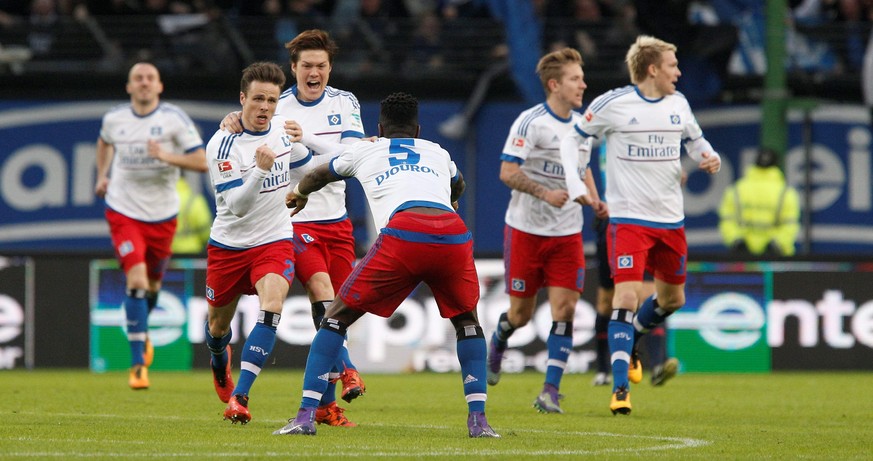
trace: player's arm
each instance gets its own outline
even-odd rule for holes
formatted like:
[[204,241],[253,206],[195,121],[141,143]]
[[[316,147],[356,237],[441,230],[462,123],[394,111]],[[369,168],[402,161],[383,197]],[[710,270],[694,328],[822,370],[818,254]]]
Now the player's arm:
[[707,140],[701,136],[701,137],[691,140],[686,140],[684,144],[689,154],[698,164],[698,168],[712,174],[716,173],[720,170],[721,162],[719,154],[715,152],[713,148]]
[[590,203],[579,203],[590,205],[595,214],[596,217],[600,219],[606,219],[609,215],[607,203],[601,200],[596,186],[593,173],[590,167],[587,168],[584,180],[585,184],[589,191],[589,195]]
[[520,164],[512,161],[503,160],[501,164],[500,177],[501,181],[509,187],[518,191],[529,194],[556,207],[562,207],[568,199],[569,195],[566,190],[560,189],[550,189],[530,179],[521,169]]
[[581,167],[586,167],[590,158],[590,144],[586,138],[575,129],[563,137],[560,146],[560,155],[562,164],[565,174],[565,180],[567,185],[568,195],[575,201],[581,204],[590,204],[591,196],[591,187],[587,182],[582,180],[577,173]]
[[161,148],[160,144],[154,140],[148,140],[148,152],[150,156],[158,159],[166,163],[180,168],[202,172],[207,172],[206,151],[202,146],[197,147],[184,154],[180,154],[169,152]]
[[97,141],[96,154],[96,166],[97,170],[95,188],[95,194],[100,197],[105,197],[108,188],[109,180],[109,172],[114,154],[114,146],[108,143],[99,137]]
[[243,129],[241,122],[241,117],[242,111],[229,112],[220,123],[220,129],[228,131],[232,133],[241,133]]
[[303,177],[300,181],[286,196],[286,207],[295,209],[291,212],[291,216],[295,215],[305,207],[308,201],[309,195],[321,189],[329,183],[340,180],[345,178],[336,174],[332,171],[330,163],[325,163],[317,166]]
[[690,157],[698,163],[698,168],[712,174],[716,173],[720,170],[721,162],[720,156],[715,151],[709,142],[704,138],[702,130],[696,120],[688,108],[688,116],[682,130],[682,141]]
[[[231,213],[238,217],[243,217],[251,210],[261,190],[263,182],[269,174],[273,166],[276,155],[268,146],[263,145],[257,148],[255,158],[256,166],[244,181],[241,177],[216,187],[216,191],[223,197],[227,206]],[[238,166],[233,165],[232,170],[239,171]],[[219,160],[217,164],[223,162]]]
[[459,206],[458,201],[464,192],[466,188],[466,184],[462,174],[458,169],[456,176],[452,178],[451,187],[451,203],[456,212]]
[[[323,155],[336,156],[344,150],[347,149],[349,144],[353,144],[361,141],[361,138],[355,137],[349,137],[343,138],[341,142],[333,142],[316,135],[309,133],[303,133],[300,142],[313,151],[318,155]],[[367,140],[371,140],[369,137]]]

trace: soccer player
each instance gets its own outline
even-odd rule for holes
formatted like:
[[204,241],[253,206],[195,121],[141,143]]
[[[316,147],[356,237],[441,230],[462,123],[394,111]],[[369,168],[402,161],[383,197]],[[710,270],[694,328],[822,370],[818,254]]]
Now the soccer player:
[[420,282],[426,283],[432,290],[442,317],[449,318],[457,333],[457,351],[468,409],[467,425],[469,437],[500,437],[489,425],[485,416],[486,387],[485,382],[486,343],[475,311],[480,291],[473,258],[471,234],[455,211],[466,183],[448,153],[437,144],[419,138],[418,101],[407,93],[393,93],[381,102],[379,129],[380,139],[373,143],[361,142],[345,150],[327,165],[321,165],[305,176],[287,197],[287,204],[297,213],[305,207],[312,193],[332,182],[354,177],[362,184],[380,234],[371,248],[339,290],[338,297],[330,306],[310,348],[303,384],[303,396],[297,416],[273,435],[293,434],[314,435],[316,407],[327,388],[327,375],[340,353],[347,329],[367,312],[388,318]]
[[105,214],[116,256],[126,277],[126,295],[124,302],[131,361],[128,383],[133,390],[149,388],[148,368],[153,361],[154,351],[148,336],[148,314],[156,305],[162,279],[171,255],[171,245],[175,231],[179,203],[176,191],[176,184],[181,168],[206,172],[206,157],[202,139],[194,123],[185,112],[175,105],[160,101],[163,86],[158,69],[152,64],[141,61],[130,68],[126,88],[131,102],[111,108],[103,117],[96,152],[96,173],[95,195],[105,198],[106,206]]
[[[206,345],[212,354],[211,361],[215,387],[220,399],[228,404],[224,412],[224,419],[245,424],[252,418],[248,408],[250,390],[273,348],[284,301],[295,273],[292,223],[284,207],[284,195],[295,174],[299,178],[312,159],[311,151],[285,133],[283,117],[274,115],[286,77],[280,67],[272,63],[254,63],[243,70],[240,93],[242,133],[232,133],[226,130],[217,130],[207,145],[208,169],[215,192],[216,216],[212,226],[207,252],[206,295],[208,306],[208,318],[206,326]],[[260,312],[257,322],[247,338],[241,356],[241,368],[238,383],[234,386],[230,368],[231,350],[229,343],[232,337],[231,324],[239,298],[244,294],[259,296]]]
[[[609,204],[610,212],[607,242],[609,261],[615,285],[608,335],[613,373],[613,392],[610,407],[613,414],[631,414],[628,370],[635,339],[661,323],[685,303],[687,244],[684,231],[684,215],[681,177],[680,152],[683,146],[701,169],[712,174],[720,170],[720,157],[705,138],[685,98],[676,91],[675,85],[681,74],[674,45],[650,36],[639,36],[629,49],[626,60],[632,84],[606,93],[594,99],[577,125],[561,142],[561,155],[565,168],[572,168],[575,151],[593,137],[606,136],[608,164],[605,199]],[[638,294],[646,269],[654,276],[656,293],[640,303]],[[576,197],[586,192],[583,184],[571,183],[568,176],[569,196]]]
[[[353,94],[330,87],[328,83],[337,46],[327,32],[315,29],[302,32],[284,46],[289,50],[292,75],[296,78],[296,84],[283,92],[276,112],[294,122],[286,127],[294,134],[302,132],[302,142],[317,155],[328,155],[341,151],[347,144],[359,141],[364,135],[359,102]],[[312,314],[316,329],[320,325],[326,308],[334,298],[340,286],[351,273],[355,259],[355,246],[351,222],[346,212],[345,182],[334,182],[314,194],[307,208],[293,218],[295,229],[296,275],[306,289],[311,303]],[[319,422],[337,426],[355,426],[343,413],[343,409],[336,405],[335,382],[338,377],[342,384],[341,397],[349,403],[365,392],[366,388],[344,345],[335,369],[331,371],[331,382],[322,402],[318,416]],[[236,123],[238,113],[231,113],[222,122],[234,133],[242,129]]]
[[[608,219],[596,218],[593,223],[596,236],[596,253],[598,261],[598,284],[596,300],[595,339],[596,363],[596,373],[592,385],[603,386],[612,384],[608,336],[608,326],[612,311],[612,301],[615,290],[609,263],[607,248],[607,239]],[[666,357],[666,329],[663,324],[651,329],[643,341],[645,344],[652,370],[651,383],[656,386],[662,385],[678,372],[678,359]],[[636,342],[629,365],[629,378],[632,383],[639,383],[642,379],[642,370],[637,351],[640,346]],[[606,181],[606,157],[605,153],[606,143],[602,142],[598,148],[600,153],[599,159],[601,180],[599,191],[602,191]],[[637,299],[646,299],[654,293],[654,283],[647,273]]]
[[[583,289],[585,265],[581,230],[583,218],[581,208],[569,198],[558,146],[563,136],[571,131],[580,114],[573,110],[581,107],[585,87],[582,56],[575,49],[565,48],[545,55],[538,62],[537,71],[546,94],[546,101],[522,112],[511,126],[501,157],[500,179],[513,190],[505,216],[504,251],[506,287],[510,300],[509,310],[501,314],[491,340],[488,356],[488,384],[495,385],[499,382],[503,355],[513,332],[530,321],[536,306],[536,293],[546,287],[553,321],[547,341],[548,357],[544,386],[533,404],[540,412],[563,413],[559,403],[561,379],[573,346],[573,321],[577,302]],[[608,210],[598,197],[586,159],[579,168],[566,173],[581,177],[591,187],[583,203],[591,205],[597,214],[604,215]],[[585,143],[576,149],[576,156],[590,158],[589,145]]]

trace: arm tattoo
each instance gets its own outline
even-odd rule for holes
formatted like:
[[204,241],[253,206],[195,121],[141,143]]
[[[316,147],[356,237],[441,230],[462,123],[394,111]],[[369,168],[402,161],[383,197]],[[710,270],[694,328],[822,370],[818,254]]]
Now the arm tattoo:
[[548,190],[543,186],[530,179],[524,172],[518,171],[507,179],[505,182],[511,188],[531,195],[540,199],[543,199],[543,197]]

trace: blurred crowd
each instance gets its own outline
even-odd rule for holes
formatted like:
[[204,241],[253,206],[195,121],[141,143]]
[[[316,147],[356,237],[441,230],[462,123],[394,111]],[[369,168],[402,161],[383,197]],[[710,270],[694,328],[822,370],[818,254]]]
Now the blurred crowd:
[[[207,72],[235,71],[253,60],[288,61],[283,45],[303,29],[320,28],[329,30],[341,46],[339,71],[349,74],[380,73],[410,77],[484,71],[492,61],[508,56],[507,34],[489,6],[499,0],[0,0],[0,58],[4,49],[26,51],[29,68],[36,71],[55,68],[77,70],[78,64],[95,71],[125,69],[133,61],[146,59],[156,62],[166,72],[200,70]],[[623,53],[639,32],[654,35],[678,45],[683,65],[702,75],[700,84],[734,75],[762,75],[765,70],[765,2],[760,0],[530,0],[534,14],[530,19],[542,25],[541,52],[568,45],[581,51],[588,68],[624,73]],[[860,72],[873,18],[873,0],[789,0],[786,18],[788,70],[823,76]],[[0,72],[8,70],[0,59]]]

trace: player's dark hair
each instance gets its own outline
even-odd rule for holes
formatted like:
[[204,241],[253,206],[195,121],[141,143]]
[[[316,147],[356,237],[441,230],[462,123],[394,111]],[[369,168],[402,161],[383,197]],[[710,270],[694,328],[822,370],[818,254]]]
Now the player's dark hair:
[[242,75],[240,86],[240,91],[247,94],[249,88],[253,81],[272,83],[277,85],[281,89],[285,83],[285,74],[279,66],[271,62],[255,62],[244,69]]
[[418,102],[416,98],[409,94],[404,92],[396,92],[389,95],[381,101],[379,120],[382,130],[382,136],[387,137],[416,137],[418,129]]
[[293,39],[284,45],[288,51],[291,64],[295,63],[300,59],[300,55],[303,51],[312,50],[322,50],[328,53],[328,61],[331,65],[338,50],[336,42],[332,39],[327,31],[316,29],[311,29],[302,32]]

